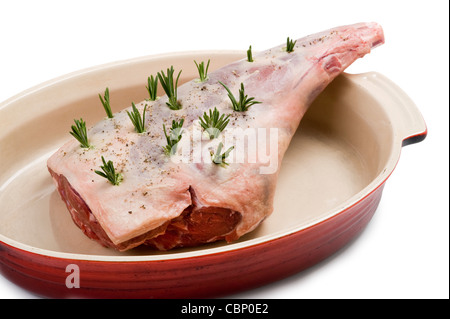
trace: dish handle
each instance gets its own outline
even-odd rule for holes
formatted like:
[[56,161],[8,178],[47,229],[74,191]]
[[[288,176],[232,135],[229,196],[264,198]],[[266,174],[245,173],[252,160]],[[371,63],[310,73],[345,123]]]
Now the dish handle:
[[389,103],[385,109],[388,114],[395,129],[402,141],[402,146],[413,144],[423,141],[427,135],[427,127],[422,115],[416,105],[404,91],[394,83],[382,74],[375,72],[370,72],[357,75],[362,77],[367,81],[363,81],[368,87],[366,88],[376,92],[378,97],[383,99],[383,103]]

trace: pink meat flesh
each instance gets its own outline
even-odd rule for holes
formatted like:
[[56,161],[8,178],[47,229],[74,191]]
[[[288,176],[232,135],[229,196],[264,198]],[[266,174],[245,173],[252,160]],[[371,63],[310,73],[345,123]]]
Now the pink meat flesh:
[[[163,96],[154,102],[145,101],[135,104],[141,113],[146,105],[146,133],[137,134],[126,112],[131,110],[130,106],[114,115],[113,119],[104,119],[88,129],[89,141],[93,148],[81,148],[78,141],[71,139],[48,159],[48,168],[75,223],[89,237],[106,246],[123,251],[144,244],[163,250],[179,247],[192,246],[224,239],[230,242],[255,229],[273,210],[273,201],[279,168],[288,145],[309,105],[328,84],[354,61],[384,42],[382,28],[375,23],[362,23],[336,28],[298,39],[292,52],[286,52],[286,44],[255,54],[253,63],[243,59],[208,74],[207,81],[192,80],[178,87],[178,99],[182,105],[181,110],[173,111],[166,106],[167,97]],[[260,169],[269,165],[255,156],[256,162],[232,162],[231,157],[239,155],[231,151],[229,167],[212,163],[209,155],[201,157],[202,161],[176,162],[162,151],[166,143],[162,126],[170,127],[173,120],[184,119],[184,131],[182,139],[189,140],[199,128],[199,117],[215,107],[223,114],[230,114],[230,122],[220,137],[227,136],[233,128],[277,129],[277,151],[267,155],[277,166],[273,172],[262,174]],[[263,103],[253,105],[245,112],[233,112],[228,94],[219,81],[225,84],[237,98],[241,82],[245,87],[245,94]],[[114,186],[105,179],[94,173],[102,164],[101,156],[113,162],[117,171],[125,177],[120,185]],[[216,149],[219,138],[210,141],[205,133],[199,140],[191,139],[191,148],[201,144],[202,154],[209,154],[209,148]],[[255,150],[247,146],[243,151],[248,159]],[[224,150],[231,146],[225,145]]]

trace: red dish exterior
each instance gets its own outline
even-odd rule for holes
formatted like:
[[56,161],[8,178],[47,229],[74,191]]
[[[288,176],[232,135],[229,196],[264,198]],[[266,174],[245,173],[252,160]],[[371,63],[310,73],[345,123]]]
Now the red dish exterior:
[[[42,255],[19,249],[0,242],[0,270],[5,277],[28,290],[42,296],[61,298],[185,298],[218,297],[263,285],[299,272],[315,264],[329,256],[345,245],[361,232],[370,220],[377,208],[382,194],[384,183],[354,205],[332,217],[303,230],[259,244],[234,250],[200,256],[176,259],[153,261],[100,261],[68,259]],[[80,288],[66,288],[66,278],[71,274],[66,272],[66,267],[70,264],[75,264],[79,267]]]

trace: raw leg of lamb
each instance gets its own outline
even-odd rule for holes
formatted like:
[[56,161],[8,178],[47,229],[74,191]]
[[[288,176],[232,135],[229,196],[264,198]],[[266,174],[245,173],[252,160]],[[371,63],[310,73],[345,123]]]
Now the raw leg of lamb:
[[[219,240],[234,241],[257,227],[273,211],[273,201],[278,173],[283,156],[307,108],[315,98],[330,82],[353,62],[384,42],[382,28],[375,23],[362,23],[335,28],[294,41],[287,40],[294,46],[288,49],[288,43],[253,55],[253,62],[243,59],[210,73],[203,81],[196,79],[179,86],[175,100],[180,109],[170,106],[169,96],[165,95],[155,101],[144,101],[135,105],[135,110],[146,117],[140,134],[128,115],[133,113],[132,106],[114,114],[112,118],[106,118],[87,130],[89,148],[84,147],[75,139],[68,140],[48,161],[48,168],[75,223],[89,237],[109,247],[124,251],[142,244],[149,245],[161,250],[198,245]],[[121,174],[117,186],[96,172],[109,161],[114,165],[115,174]],[[240,139],[236,132],[242,132],[248,139],[242,148],[232,142]],[[207,123],[210,114],[219,129],[210,134]],[[251,145],[249,136],[255,137],[256,145]],[[175,83],[179,69],[172,75]]]

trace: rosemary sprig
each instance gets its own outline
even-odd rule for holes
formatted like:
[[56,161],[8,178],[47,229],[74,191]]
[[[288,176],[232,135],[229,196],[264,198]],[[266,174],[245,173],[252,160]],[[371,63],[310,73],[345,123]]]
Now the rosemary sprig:
[[203,60],[199,65],[194,59],[194,63],[196,64],[197,68],[199,74],[200,82],[203,82],[207,80],[208,78],[207,74],[210,62],[210,60],[209,59],[206,68],[207,69],[205,69]]
[[252,48],[250,44],[248,51],[247,49],[247,58],[248,62],[254,62],[252,55]]
[[148,86],[146,86],[147,90],[149,94],[149,101],[155,101],[157,98],[157,93],[158,79],[158,75],[155,79],[152,74],[149,78],[148,76]]
[[223,142],[219,143],[217,150],[215,151],[217,152],[210,152],[212,161],[214,164],[221,165],[226,165],[228,166],[229,164],[225,162],[225,159],[229,156],[230,152],[234,149],[234,146],[231,146],[228,150],[223,153],[222,154]]
[[184,123],[184,119],[182,119],[178,122],[174,120],[172,122],[172,126],[168,135],[166,129],[166,128],[164,124],[163,123],[163,128],[167,143],[167,144],[164,148],[163,146],[164,151],[167,156],[173,155],[176,152],[177,144],[181,139],[182,137],[182,127]]
[[121,181],[122,183],[123,177],[121,173],[116,173],[115,170],[114,166],[112,161],[110,159],[107,163],[102,155],[101,159],[102,157],[103,166],[100,166],[103,171],[95,170],[95,173],[105,178],[114,185],[119,185]]
[[241,83],[241,88],[239,91],[239,101],[236,100],[236,99],[229,89],[226,85],[219,81],[219,82],[227,91],[232,104],[233,110],[236,111],[243,112],[248,110],[251,105],[258,104],[263,102],[255,101],[254,99],[256,98],[252,97],[248,98],[248,95],[245,95],[244,85],[245,84]]
[[178,82],[181,72],[182,71],[179,72],[175,82],[174,81],[174,76],[173,78],[174,71],[173,66],[170,66],[172,67],[167,69],[167,75],[162,71],[157,73],[161,84],[164,90],[168,97],[168,102],[166,102],[167,106],[171,109],[173,110],[177,110],[181,109],[181,104],[177,99],[177,90]]
[[288,37],[287,38],[286,50],[289,54],[290,53],[294,51],[294,47],[297,41],[294,41]]
[[218,138],[219,133],[223,131],[229,122],[229,114],[225,118],[225,114],[220,115],[219,111],[215,107],[214,110],[215,111],[209,110],[209,116],[205,111],[203,117],[199,117],[200,124],[203,129],[208,133],[210,139]]
[[98,95],[99,97],[103,106],[108,117],[109,118],[113,118],[113,112],[112,114],[110,103],[109,89],[108,86],[105,90],[103,99],[102,97],[99,93]]
[[132,112],[126,111],[135,128],[136,133],[143,133],[146,131],[145,128],[145,114],[147,106],[147,104],[144,108],[142,118],[139,111],[136,107],[134,103],[133,101],[132,104]]
[[80,142],[82,148],[89,148],[91,147],[88,141],[86,126],[85,120],[84,122],[82,118],[79,119],[81,120],[74,120],[75,124],[71,126],[72,131],[69,133]]

